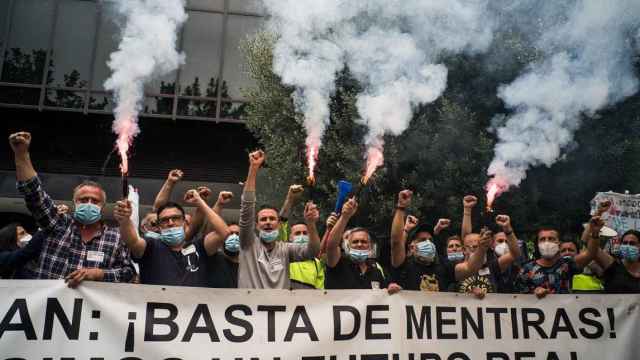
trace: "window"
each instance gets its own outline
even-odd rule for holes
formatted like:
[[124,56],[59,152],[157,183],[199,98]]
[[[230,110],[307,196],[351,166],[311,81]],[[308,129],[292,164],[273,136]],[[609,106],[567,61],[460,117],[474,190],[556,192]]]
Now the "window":
[[54,2],[50,0],[22,0],[14,2],[12,25],[11,32],[9,36],[8,47],[3,66],[2,81],[9,82],[33,84],[41,84],[44,70],[54,11]]
[[[217,98],[217,84],[219,76],[221,52],[221,41],[223,25],[223,14],[190,11],[188,21],[184,29],[183,38],[183,48],[186,55],[186,62],[180,73],[180,80],[179,95],[187,96]],[[202,104],[193,100],[179,101],[178,107],[180,115],[215,117],[216,113],[215,103],[206,102]]]
[[90,66],[91,56],[96,28],[97,14],[96,3],[87,1],[65,0],[60,3],[56,26],[56,34],[53,45],[52,60],[53,75],[52,82],[48,85],[80,88],[87,87],[91,71]]
[[262,19],[257,17],[245,16],[229,15],[227,29],[227,39],[225,45],[225,54],[223,78],[228,88],[228,94],[230,98],[237,99],[243,98],[241,88],[253,85],[249,76],[244,55],[240,49],[241,42],[249,36],[253,36],[262,26]]
[[[111,113],[115,104],[103,85],[113,72],[107,65],[111,53],[117,50],[120,39],[119,19],[113,6],[113,0],[0,0],[0,48],[6,48],[0,74],[0,103],[4,106],[27,105],[40,108],[60,108],[97,113]],[[186,0],[188,20],[180,31],[178,49],[186,54],[186,63],[176,71],[151,81],[145,85],[145,95],[142,110],[143,116],[221,120],[226,121],[239,119],[246,106],[242,90],[253,84],[247,73],[243,54],[239,48],[242,41],[260,29],[263,22],[261,0]]]

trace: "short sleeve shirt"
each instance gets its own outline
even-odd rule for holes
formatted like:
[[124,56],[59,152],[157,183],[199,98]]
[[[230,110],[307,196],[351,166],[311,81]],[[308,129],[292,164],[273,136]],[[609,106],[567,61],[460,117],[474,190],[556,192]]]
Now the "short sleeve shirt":
[[146,240],[146,246],[144,254],[139,259],[133,258],[140,264],[140,282],[143,284],[177,286],[208,287],[208,261],[202,237],[189,245],[187,245],[180,251],[174,251],[168,246],[161,241],[156,239],[150,239]]
[[517,285],[520,292],[525,293],[534,293],[535,288],[540,287],[547,289],[550,293],[561,294],[566,294],[570,293],[571,285],[571,280],[574,275],[581,273],[581,269],[579,269],[573,258],[563,258],[558,259],[551,267],[545,267],[538,264],[536,260],[531,261],[524,265],[520,271],[517,281]]
[[326,270],[325,289],[382,289],[387,287],[387,282],[384,274],[378,264],[373,260],[367,260],[367,270],[362,274],[359,265],[343,254],[334,268],[327,266]]
[[410,290],[418,290],[432,292],[446,291],[450,282],[455,279],[455,265],[448,262],[444,263],[434,262],[427,264],[421,262],[414,257],[408,257],[402,265],[391,270],[393,280],[399,284],[403,289]]
[[640,293],[640,277],[634,277],[618,259],[613,264],[606,269],[603,276],[605,292],[608,293],[621,294],[636,293]]
[[454,292],[467,293],[471,293],[475,287],[486,290],[487,293],[497,293],[499,288],[499,284],[502,274],[497,260],[495,257],[491,257],[478,272],[461,281],[458,282],[453,286],[449,288]]

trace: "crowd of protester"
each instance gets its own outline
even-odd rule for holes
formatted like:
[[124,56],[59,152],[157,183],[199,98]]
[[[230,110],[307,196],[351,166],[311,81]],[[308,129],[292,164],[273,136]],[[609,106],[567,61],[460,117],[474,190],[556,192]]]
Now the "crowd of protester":
[[640,293],[640,231],[630,230],[620,236],[621,244],[615,253],[602,247],[603,214],[612,204],[603,201],[589,220],[579,242],[562,241],[558,229],[547,227],[538,229],[533,254],[528,250],[525,242],[517,237],[508,214],[499,214],[492,219],[494,232],[486,226],[474,233],[472,226],[472,211],[479,201],[469,194],[463,198],[462,228],[453,235],[450,219],[440,219],[432,227],[406,212],[412,203],[413,194],[409,189],[399,192],[390,230],[390,266],[383,266],[377,257],[381,252],[369,231],[349,223],[358,210],[357,197],[352,197],[345,202],[339,214],[332,213],[327,217],[324,233],[319,232],[320,211],[313,202],[304,203],[304,221],[289,224],[290,210],[301,203],[303,187],[292,184],[281,210],[267,204],[256,209],[256,178],[266,158],[262,150],[249,153],[249,168],[241,199],[240,215],[237,222],[226,223],[220,214],[234,196],[231,192],[221,191],[213,207],[207,203],[212,191],[205,187],[187,190],[183,202],[196,210],[189,215],[180,204],[169,201],[176,183],[183,177],[182,170],[172,170],[156,198],[153,212],[143,215],[138,227],[132,221],[133,206],[129,200],[118,200],[112,213],[119,226],[109,226],[102,218],[107,196],[100,184],[86,180],[73,190],[73,209],[55,204],[47,194],[31,162],[29,154],[30,133],[20,132],[10,136],[9,142],[15,156],[17,187],[38,226],[35,234],[28,234],[20,224],[12,224],[0,230],[0,276],[5,279],[64,279],[71,288],[85,281],[132,282],[145,284],[223,288],[296,289],[386,289],[391,294],[404,290],[416,290],[430,292],[463,292],[481,299],[488,293],[516,293],[535,294],[539,299],[551,294],[566,294],[574,292],[612,293]]

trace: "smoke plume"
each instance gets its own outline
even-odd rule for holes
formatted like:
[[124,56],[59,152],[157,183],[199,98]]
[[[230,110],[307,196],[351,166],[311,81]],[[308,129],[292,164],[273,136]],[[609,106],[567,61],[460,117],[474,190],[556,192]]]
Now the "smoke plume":
[[274,51],[274,71],[281,77],[283,82],[296,88],[294,98],[297,109],[304,114],[304,124],[307,131],[307,146],[318,148],[329,119],[329,100],[333,92],[337,72],[346,66],[365,88],[356,101],[361,120],[369,129],[365,142],[368,146],[367,157],[374,170],[382,161],[383,134],[399,135],[407,128],[412,116],[412,106],[435,101],[446,88],[447,68],[438,62],[442,55],[462,52],[473,53],[485,51],[491,43],[493,28],[486,0],[445,0],[431,1],[409,0],[263,0],[270,17],[269,26],[279,36]]
[[186,21],[187,17],[184,7],[184,0],[117,0],[113,4],[118,15],[122,17],[121,41],[116,52],[112,53],[107,64],[112,71],[112,75],[104,84],[106,90],[113,91],[116,104],[113,131],[118,135],[117,146],[122,159],[121,171],[126,174],[128,170],[127,153],[133,139],[140,131],[137,123],[138,115],[141,109],[144,96],[144,84],[153,78],[165,75],[178,68],[184,61],[184,55],[177,52],[176,48],[177,32],[180,26]]
[[488,169],[488,174],[494,176],[493,183],[497,183],[503,192],[510,186],[517,186],[526,176],[526,171],[533,166],[543,165],[550,166],[560,158],[564,149],[570,144],[583,116],[594,116],[597,111],[614,104],[635,93],[638,89],[638,82],[633,66],[633,55],[638,42],[638,29],[640,25],[640,1],[633,0],[600,1],[594,0],[576,0],[566,2],[541,17],[546,24],[533,45],[543,53],[543,60],[529,66],[525,72],[510,84],[501,86],[497,93],[511,112],[506,118],[497,117],[494,121],[500,125],[494,127],[498,140],[495,149],[495,156]]

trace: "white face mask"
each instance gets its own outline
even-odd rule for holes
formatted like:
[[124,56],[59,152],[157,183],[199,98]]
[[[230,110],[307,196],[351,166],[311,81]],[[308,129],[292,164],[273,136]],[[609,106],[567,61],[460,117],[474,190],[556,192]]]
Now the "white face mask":
[[556,255],[559,251],[559,246],[557,243],[553,242],[545,241],[546,242],[539,243],[538,246],[539,251],[542,257],[546,259],[550,259],[556,256]]
[[494,249],[494,251],[498,257],[500,257],[508,253],[509,252],[509,248],[506,242],[502,242],[502,243],[497,244]]
[[19,239],[19,247],[24,247],[32,238],[32,236],[28,234]]

